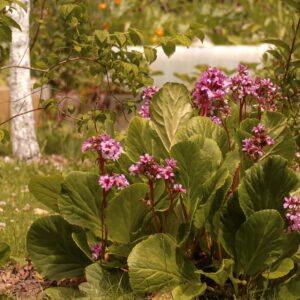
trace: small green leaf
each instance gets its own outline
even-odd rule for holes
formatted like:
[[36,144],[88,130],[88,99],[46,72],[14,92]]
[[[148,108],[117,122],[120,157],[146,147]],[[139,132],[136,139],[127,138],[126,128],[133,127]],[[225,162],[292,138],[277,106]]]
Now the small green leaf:
[[278,264],[277,264],[268,271],[265,271],[262,275],[264,278],[269,279],[275,279],[283,277],[287,275],[294,267],[294,263],[292,259],[290,258],[285,258]]
[[176,49],[176,47],[175,43],[170,40],[165,40],[167,41],[162,41],[161,44],[163,50],[165,54],[169,57],[173,54],[174,54],[174,53]]
[[46,295],[48,296],[50,300],[59,300],[57,299],[71,300],[81,298],[85,295],[78,290],[73,288],[59,287],[53,287],[45,290]]
[[64,4],[59,7],[59,10],[64,19],[68,19],[66,18],[76,9],[80,9],[80,6],[76,4]]
[[110,270],[103,268],[99,263],[95,263],[88,266],[85,270],[86,282],[79,284],[79,290],[85,293],[88,297],[87,299],[107,299],[107,295],[108,291],[114,287],[122,287],[123,282],[127,282],[128,278],[122,271],[116,270]]
[[94,34],[97,42],[98,42],[100,46],[101,45],[108,40],[109,36],[109,34],[107,30],[95,30]]
[[138,45],[142,44],[143,40],[143,36],[141,32],[141,31],[138,30],[134,28],[130,28],[129,31],[129,35],[131,40],[134,45]]
[[267,43],[272,44],[285,50],[288,52],[290,51],[290,49],[289,45],[284,42],[284,41],[277,39],[267,39],[262,41],[263,43]]
[[157,50],[154,48],[149,47],[145,46],[144,47],[144,52],[146,60],[150,63],[154,62],[156,60],[157,56]]
[[192,43],[192,41],[189,37],[184,34],[177,34],[179,35],[175,35],[177,36],[175,37],[179,44],[189,47]]
[[194,273],[199,274],[201,274],[211,279],[216,282],[216,283],[222,287],[224,287],[225,284],[229,277],[233,275],[233,269],[234,261],[230,259],[224,259],[218,271],[214,272],[205,272],[202,270],[198,270]]

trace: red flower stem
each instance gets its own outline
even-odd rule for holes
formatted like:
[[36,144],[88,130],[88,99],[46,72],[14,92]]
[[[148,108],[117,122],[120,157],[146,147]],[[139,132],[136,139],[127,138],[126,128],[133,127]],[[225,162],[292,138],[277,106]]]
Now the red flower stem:
[[226,133],[228,142],[229,150],[231,149],[231,141],[229,131],[227,125],[226,119],[225,119],[221,121],[223,122],[222,123]]
[[[107,230],[105,224],[105,209],[107,205],[106,200],[106,193],[105,189],[102,189],[102,194],[101,213],[101,234],[103,250],[102,253],[102,257],[103,259],[105,254],[105,250],[107,239]],[[100,175],[104,175],[105,171],[105,161],[102,156],[101,152],[99,150],[98,154],[98,158],[99,170]]]
[[240,101],[239,114],[239,122],[240,124],[243,119],[243,111],[244,99]]
[[184,217],[186,223],[188,223],[188,217],[187,212],[182,199],[182,197],[180,194],[180,202],[182,209]]
[[157,232],[160,232],[161,227],[159,223],[158,217],[157,217],[155,209],[154,194],[154,184],[153,179],[149,179],[150,197],[150,205],[153,217],[153,222],[156,228]]

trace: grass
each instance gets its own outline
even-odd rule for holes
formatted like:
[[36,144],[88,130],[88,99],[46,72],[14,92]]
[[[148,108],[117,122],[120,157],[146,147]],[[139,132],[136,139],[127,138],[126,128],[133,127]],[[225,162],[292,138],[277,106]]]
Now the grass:
[[[28,189],[28,184],[31,178],[36,175],[66,174],[73,170],[84,169],[84,167],[74,163],[68,164],[63,166],[56,163],[56,165],[51,162],[47,161],[40,163],[34,163],[28,164],[20,162],[16,162],[13,160],[6,162],[0,159],[0,222],[6,224],[5,228],[0,231],[0,240],[8,243],[11,247],[13,257],[26,257],[26,251],[25,246],[26,232],[34,220],[40,217],[39,213],[46,212],[48,209],[38,202],[35,199],[30,193]],[[42,209],[43,211],[38,212],[37,209]]]

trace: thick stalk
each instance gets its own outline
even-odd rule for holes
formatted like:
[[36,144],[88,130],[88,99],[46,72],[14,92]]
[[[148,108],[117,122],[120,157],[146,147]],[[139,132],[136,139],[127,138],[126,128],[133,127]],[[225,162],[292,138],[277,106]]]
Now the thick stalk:
[[154,191],[154,184],[153,179],[149,179],[150,198],[150,205],[152,213],[153,221],[155,227],[157,231],[158,232],[162,231],[160,230],[161,226],[160,227],[158,216],[156,214],[155,208]]

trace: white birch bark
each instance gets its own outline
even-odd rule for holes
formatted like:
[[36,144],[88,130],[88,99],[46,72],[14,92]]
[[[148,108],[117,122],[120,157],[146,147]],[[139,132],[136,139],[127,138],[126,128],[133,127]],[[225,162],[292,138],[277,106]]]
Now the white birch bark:
[[[35,122],[33,113],[27,113],[13,119],[11,122],[11,134],[13,155],[17,158],[23,160],[36,159],[40,153],[35,131]],[[27,8],[27,11],[16,5],[15,9],[11,16],[21,27],[22,31],[12,27],[12,38],[10,54],[10,61],[11,65],[30,67],[29,27],[30,9],[30,0],[21,0]],[[32,98],[32,90],[30,73],[30,69],[12,68],[10,72],[9,81],[11,105],[11,116],[32,110],[33,109]]]

